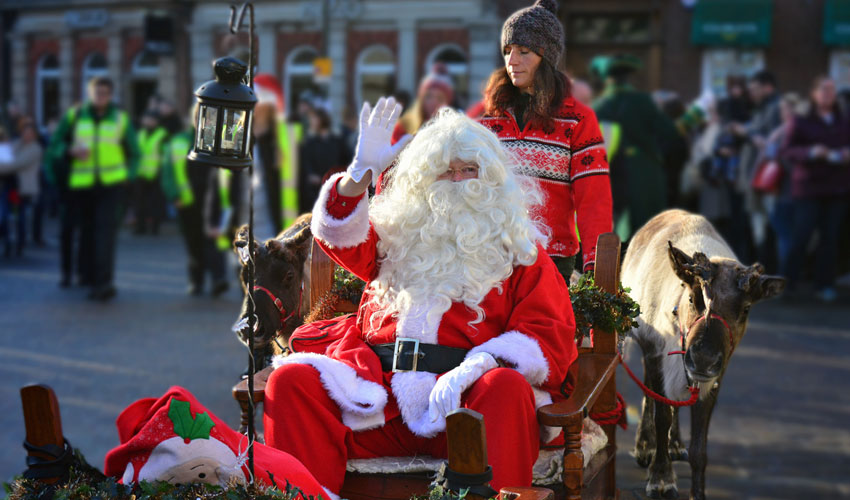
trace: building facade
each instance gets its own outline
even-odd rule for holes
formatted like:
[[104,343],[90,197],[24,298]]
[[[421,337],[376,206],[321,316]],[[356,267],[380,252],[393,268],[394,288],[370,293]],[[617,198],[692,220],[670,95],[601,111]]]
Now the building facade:
[[[256,63],[259,71],[275,74],[283,84],[288,107],[294,110],[298,97],[308,90],[324,97],[337,121],[349,110],[357,110],[362,101],[403,90],[415,95],[418,83],[435,61],[444,62],[456,84],[457,105],[463,107],[479,100],[482,87],[493,70],[500,65],[499,39],[502,22],[511,12],[532,2],[520,0],[255,0]],[[247,37],[228,34],[229,1],[150,0],[143,2],[108,0],[4,0],[0,6],[0,98],[17,101],[44,127],[70,105],[84,98],[85,82],[95,75],[110,75],[117,83],[116,99],[136,117],[143,109],[154,92],[174,101],[184,111],[191,105],[193,89],[212,77],[211,60],[222,55],[246,53]],[[645,61],[636,83],[645,89],[668,88],[690,100],[706,88],[721,93],[726,74],[748,74],[765,67],[777,74],[782,89],[805,91],[815,74],[832,73],[842,87],[850,87],[850,0],[563,0],[559,11],[566,31],[564,69],[574,76],[587,77],[590,59],[599,54],[632,53]],[[316,77],[317,57],[327,74]]]

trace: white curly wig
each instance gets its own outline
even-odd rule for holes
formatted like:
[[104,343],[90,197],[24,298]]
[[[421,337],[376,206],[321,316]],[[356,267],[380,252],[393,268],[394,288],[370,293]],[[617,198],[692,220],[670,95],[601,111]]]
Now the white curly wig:
[[[542,195],[535,185],[514,173],[512,160],[495,135],[485,127],[460,113],[445,107],[418,132],[390,172],[387,187],[372,199],[369,210],[372,223],[379,237],[380,273],[367,289],[383,316],[370,318],[379,321],[388,315],[405,314],[414,306],[428,303],[428,321],[438,321],[454,301],[460,301],[476,313],[475,324],[483,321],[484,311],[479,305],[486,295],[510,276],[515,266],[533,264],[538,256],[538,244],[545,246],[547,228],[534,217],[534,208],[542,204]],[[478,178],[456,182],[436,179],[447,170],[452,159],[479,166]]]

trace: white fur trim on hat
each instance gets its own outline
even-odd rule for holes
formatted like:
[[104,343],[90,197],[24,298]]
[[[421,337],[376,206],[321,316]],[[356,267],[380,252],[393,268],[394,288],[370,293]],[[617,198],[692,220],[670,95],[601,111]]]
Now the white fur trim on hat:
[[311,227],[312,235],[331,247],[342,248],[354,247],[365,242],[368,238],[370,227],[368,215],[368,197],[364,195],[350,215],[342,219],[336,219],[328,213],[327,208],[330,192],[344,173],[339,173],[330,177],[321,188],[319,196],[314,206]]
[[388,397],[387,393],[383,386],[359,377],[353,368],[339,361],[323,355],[312,353],[298,353],[287,356],[278,356],[273,359],[273,366],[278,367],[288,364],[304,364],[312,366],[319,372],[321,381],[328,394],[341,409],[343,423],[354,431],[360,431],[380,427],[385,423],[384,412]]
[[548,362],[536,340],[518,331],[511,331],[502,334],[483,343],[470,350],[466,358],[480,352],[485,352],[512,365],[533,386],[541,386],[547,378],[549,373]]

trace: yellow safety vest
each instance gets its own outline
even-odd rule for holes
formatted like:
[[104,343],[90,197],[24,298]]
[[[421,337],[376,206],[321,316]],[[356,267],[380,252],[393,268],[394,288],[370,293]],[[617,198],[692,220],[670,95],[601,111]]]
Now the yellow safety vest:
[[[288,124],[283,120],[279,120],[277,125],[278,131],[278,139],[281,157],[280,176],[281,208],[283,216],[283,228],[277,228],[280,230],[289,227],[299,215],[298,200],[297,171],[298,166],[297,151],[302,138],[302,127],[299,123]],[[294,133],[290,134],[290,125]]]
[[187,156],[191,149],[193,144],[191,139],[182,134],[179,134],[174,136],[170,143],[169,152],[171,159],[175,182],[178,190],[179,199],[184,207],[191,205],[194,201],[194,197],[187,170]]
[[69,189],[84,189],[93,187],[97,179],[104,187],[127,181],[129,175],[124,150],[122,144],[128,124],[127,114],[117,109],[113,115],[103,117],[97,124],[88,112],[84,112],[77,118],[73,134],[74,140],[74,146],[84,146],[91,152],[85,160],[73,158],[69,180]]
[[[219,169],[218,176],[218,191],[222,212],[231,209],[232,205],[230,197],[230,182],[233,174],[232,171],[225,169]],[[217,248],[221,251],[227,251],[230,247],[230,239],[228,234],[220,234],[216,240]]]
[[153,180],[157,176],[160,166],[161,161],[160,150],[161,145],[167,134],[164,128],[159,127],[151,131],[144,129],[139,134],[139,143],[141,154],[139,169],[139,176],[144,179],[149,180]]

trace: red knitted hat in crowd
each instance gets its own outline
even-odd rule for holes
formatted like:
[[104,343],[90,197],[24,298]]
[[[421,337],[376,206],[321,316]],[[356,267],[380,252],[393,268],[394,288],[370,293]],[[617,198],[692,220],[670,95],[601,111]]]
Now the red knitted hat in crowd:
[[258,103],[270,103],[274,104],[279,115],[283,115],[285,111],[285,102],[281,82],[274,76],[267,73],[259,73],[254,78],[254,89],[258,99]]
[[454,85],[445,63],[439,62],[433,64],[430,72],[422,81],[419,86],[418,95],[420,99],[429,88],[437,88],[446,94],[447,98],[447,102],[451,103],[454,98]]
[[[118,478],[125,484],[140,481],[161,480],[176,484],[204,482],[223,486],[232,479],[245,483],[250,477],[246,461],[248,438],[232,429],[201,405],[193,395],[183,388],[174,386],[158,399],[152,398],[142,399],[128,406],[119,416],[116,422],[121,444],[106,455],[104,469],[105,474]],[[255,442],[254,449],[256,480],[272,486],[271,475],[282,489],[286,482],[299,487],[307,495],[325,494],[323,488],[298,460],[284,452]]]

